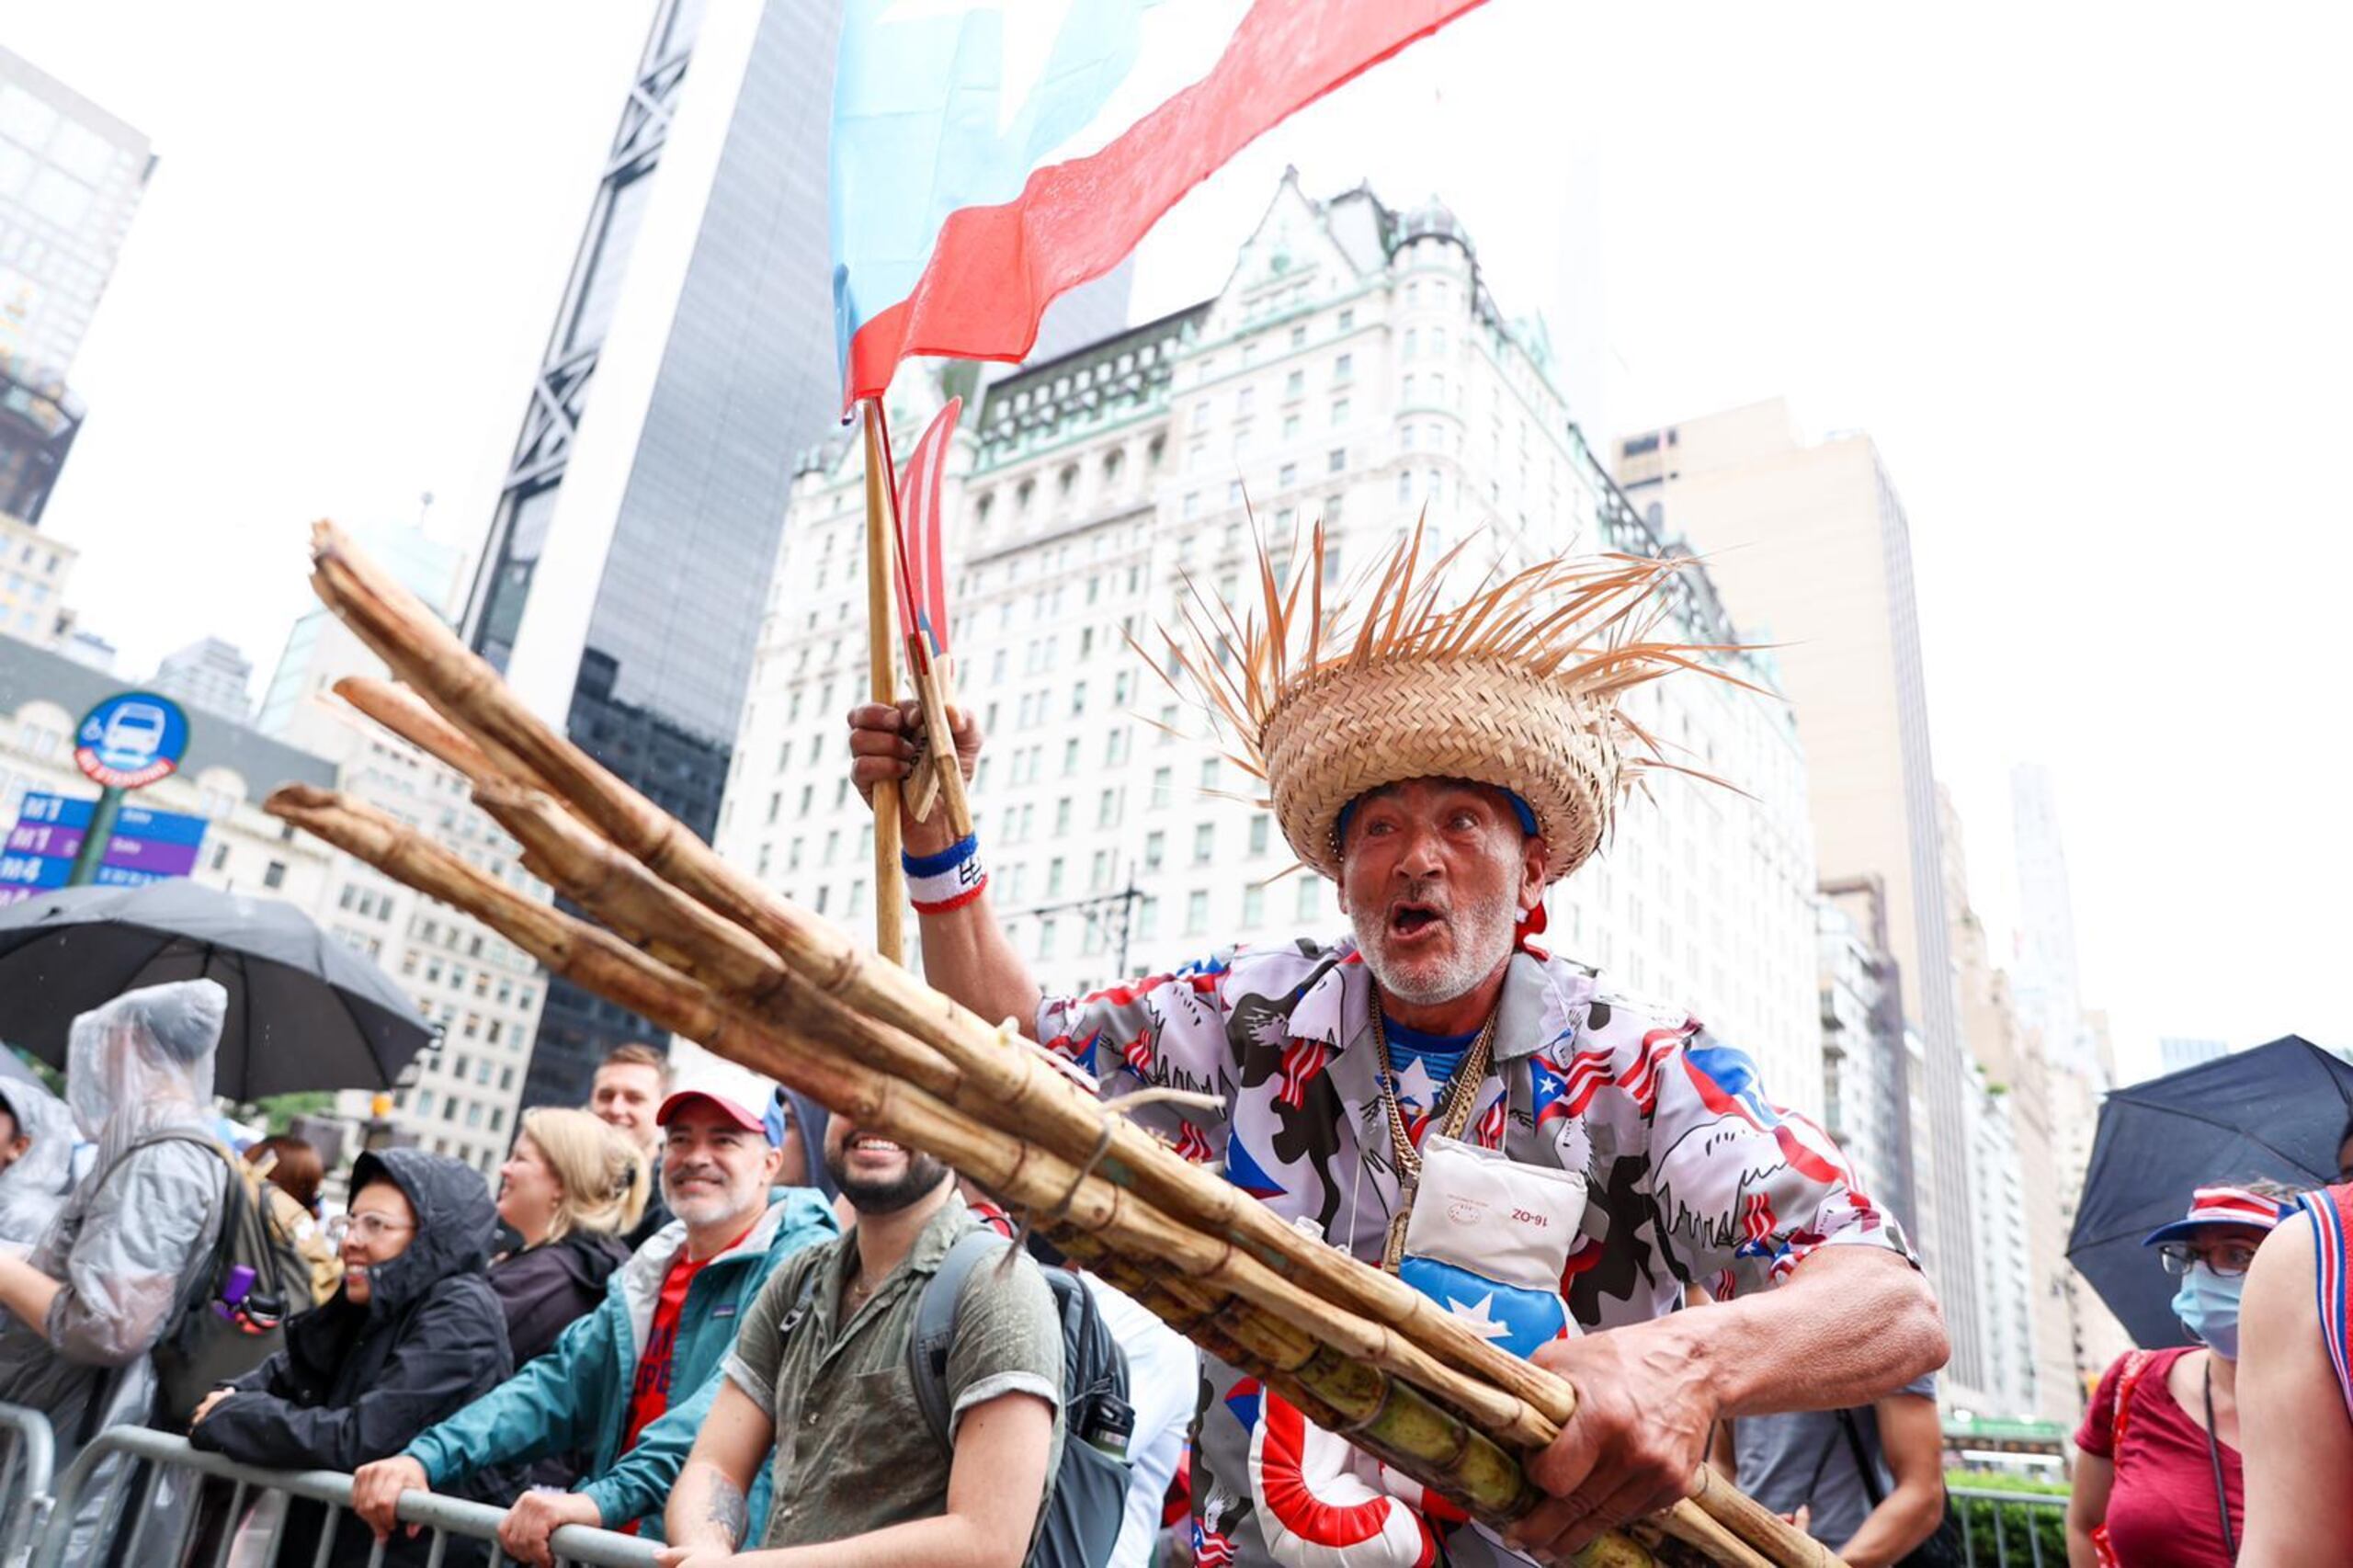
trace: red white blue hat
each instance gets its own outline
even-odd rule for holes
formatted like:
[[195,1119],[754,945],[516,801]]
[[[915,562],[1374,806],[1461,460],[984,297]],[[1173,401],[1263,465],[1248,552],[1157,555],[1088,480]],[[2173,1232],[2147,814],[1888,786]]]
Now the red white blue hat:
[[2269,1232],[2279,1222],[2283,1206],[2277,1200],[2238,1186],[2215,1186],[2197,1188],[2187,1216],[2152,1232],[2143,1244],[2151,1245],[2188,1237],[2205,1227],[2218,1225],[2245,1226]]

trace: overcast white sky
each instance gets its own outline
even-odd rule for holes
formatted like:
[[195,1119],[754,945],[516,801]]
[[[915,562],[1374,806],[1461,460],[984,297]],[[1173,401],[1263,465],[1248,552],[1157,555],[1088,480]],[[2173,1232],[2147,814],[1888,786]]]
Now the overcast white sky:
[[[1268,137],[1174,213],[1141,258],[1137,310],[1170,309],[1212,290],[1287,162],[1319,193],[1367,179],[1393,204],[1439,192],[1465,221],[1505,309],[1547,315],[1590,434],[1608,436],[1786,392],[1809,433],[1862,427],[1878,438],[1911,517],[1938,760],[1967,821],[1976,896],[2000,931],[2008,913],[2007,769],[2026,758],[2055,769],[2069,837],[2087,1005],[2112,1009],[2129,1063],[2159,1033],[2352,1041],[2344,631],[2353,533],[2342,455],[2353,419],[2353,237],[2342,208],[2353,105],[2337,74],[2353,35],[2341,6],[1726,6],[1498,0]],[[139,676],[167,649],[212,632],[241,643],[265,681],[304,588],[303,523],[413,517],[429,490],[437,535],[477,544],[651,6],[647,0],[524,0],[374,8],[77,2],[14,11],[7,43],[150,134],[163,160],[74,375],[93,412],[45,525],[85,550],[72,597]]]

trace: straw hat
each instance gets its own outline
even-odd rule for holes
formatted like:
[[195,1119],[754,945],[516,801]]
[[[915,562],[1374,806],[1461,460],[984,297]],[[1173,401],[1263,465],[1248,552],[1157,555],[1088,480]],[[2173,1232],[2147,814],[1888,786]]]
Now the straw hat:
[[1619,709],[1624,692],[1677,668],[1743,684],[1707,658],[1726,650],[1647,639],[1667,607],[1659,585],[1688,562],[1614,555],[1557,558],[1482,584],[1463,602],[1440,608],[1444,580],[1463,547],[1425,562],[1421,527],[1377,563],[1357,594],[1326,613],[1322,597],[1324,536],[1319,526],[1306,557],[1282,585],[1259,544],[1262,607],[1245,615],[1199,596],[1184,611],[1187,636],[1161,629],[1175,666],[1196,689],[1188,694],[1233,744],[1232,759],[1262,782],[1286,840],[1302,863],[1337,881],[1341,861],[1338,829],[1345,808],[1372,790],[1418,778],[1459,778],[1510,791],[1530,809],[1547,848],[1547,883],[1575,870],[1608,834],[1618,799],[1647,768],[1668,767],[1654,740]]

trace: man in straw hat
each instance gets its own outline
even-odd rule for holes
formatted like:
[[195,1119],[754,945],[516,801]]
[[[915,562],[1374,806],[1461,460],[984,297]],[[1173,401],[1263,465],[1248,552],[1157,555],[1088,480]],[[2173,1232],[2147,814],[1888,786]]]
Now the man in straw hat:
[[[1685,1494],[1718,1416],[1860,1404],[1943,1364],[1948,1349],[1937,1306],[1896,1225],[1859,1190],[1842,1156],[1819,1128],[1774,1106],[1748,1059],[1688,1015],[1618,996],[1589,968],[1533,948],[1547,886],[1580,867],[1604,839],[1622,786],[1658,759],[1618,702],[1629,687],[1677,668],[1716,674],[1705,650],[1644,640],[1664,611],[1658,587],[1674,564],[1618,559],[1548,561],[1441,606],[1449,560],[1425,562],[1417,533],[1370,576],[1360,609],[1322,610],[1320,535],[1290,585],[1263,571],[1264,602],[1247,617],[1205,606],[1212,631],[1168,641],[1170,661],[1261,779],[1285,838],[1304,866],[1336,882],[1351,937],[1222,952],[1181,970],[1082,997],[1044,996],[991,912],[978,837],[949,843],[940,813],[902,822],[927,980],[985,1017],[1016,1017],[1115,1094],[1154,1085],[1205,1093],[1218,1108],[1154,1105],[1135,1113],[1196,1159],[1222,1161],[1227,1178],[1367,1261],[1388,1265],[1477,1328],[1568,1378],[1582,1395],[1576,1416],[1529,1471],[1550,1498],[1515,1529],[1513,1545],[1549,1561]],[[1318,1445],[1290,1440],[1298,1414],[1211,1359],[1196,1457],[1196,1541],[1204,1561],[1365,1564],[1425,1561],[1438,1533],[1456,1564],[1515,1560],[1495,1539],[1435,1509],[1405,1519],[1381,1475],[1298,1475]],[[850,714],[853,776],[861,789],[909,776],[922,736],[917,711],[870,705]],[[1722,1305],[1677,1313],[1684,1282],[1703,1284]],[[961,715],[953,740],[969,776],[982,741]]]

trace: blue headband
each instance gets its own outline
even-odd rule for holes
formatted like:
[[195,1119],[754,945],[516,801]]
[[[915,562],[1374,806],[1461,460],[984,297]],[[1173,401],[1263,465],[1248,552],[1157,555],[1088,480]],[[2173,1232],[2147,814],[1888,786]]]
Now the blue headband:
[[[1509,802],[1526,836],[1534,837],[1540,835],[1538,821],[1531,808],[1515,792],[1490,785],[1497,790]],[[1357,806],[1364,797],[1360,796],[1342,807],[1335,825],[1335,848],[1344,846],[1347,833]]]

